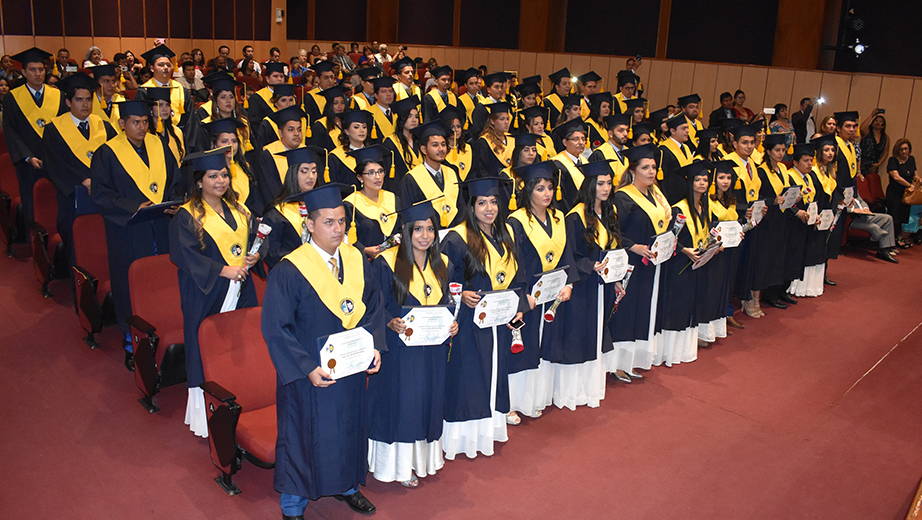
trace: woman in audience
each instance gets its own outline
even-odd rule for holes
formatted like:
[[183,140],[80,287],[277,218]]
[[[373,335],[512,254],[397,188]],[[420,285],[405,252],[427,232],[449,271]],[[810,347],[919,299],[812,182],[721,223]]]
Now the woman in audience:
[[861,156],[860,165],[862,176],[877,172],[879,168],[889,156],[890,146],[889,138],[886,132],[886,119],[880,114],[879,109],[875,109],[871,116],[862,123],[860,132],[861,138],[859,146]]
[[836,121],[833,115],[830,115],[823,118],[820,124],[816,128],[816,132],[811,138],[811,140],[825,135],[834,134],[836,131]]
[[888,162],[887,169],[890,179],[886,193],[887,211],[894,220],[894,227],[901,230],[897,242],[899,248],[906,249],[912,245],[909,239],[910,232],[903,227],[909,222],[913,207],[902,202],[905,189],[911,185],[916,175],[916,166],[914,158],[911,154],[912,148],[909,139],[901,138],[896,141],[893,150],[893,155]]
[[785,144],[788,149],[793,144],[794,136],[794,131],[793,126],[789,118],[789,110],[786,104],[779,103],[774,106],[775,113],[771,115],[769,123],[769,131],[773,134],[787,134]]
[[100,48],[96,46],[91,46],[87,51],[83,64],[83,68],[94,67],[100,65],[106,65],[108,62],[102,59],[102,52]]
[[238,78],[248,77],[257,79],[261,81],[262,79],[261,75],[256,69],[256,62],[251,58],[244,58],[239,69],[236,74]]
[[22,77],[22,74],[18,71],[14,69],[13,61],[10,55],[3,55],[0,59],[0,78],[7,79],[7,84],[8,88],[10,83]]
[[343,199],[346,214],[349,243],[361,250],[368,258],[373,259],[383,250],[380,246],[393,234],[395,229],[399,229],[396,211],[400,205],[400,201],[393,192],[383,189],[384,183],[390,169],[389,165],[390,155],[386,149],[379,145],[373,145],[348,152],[349,157],[355,162],[354,177],[358,190]]

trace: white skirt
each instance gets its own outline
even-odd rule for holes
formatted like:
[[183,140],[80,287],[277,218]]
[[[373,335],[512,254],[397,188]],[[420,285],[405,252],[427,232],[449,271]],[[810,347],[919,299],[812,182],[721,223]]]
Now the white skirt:
[[555,375],[553,364],[541,359],[537,369],[531,369],[508,375],[510,398],[510,410],[519,412],[532,417],[552,403],[554,390],[554,379]]
[[814,266],[806,267],[802,278],[792,282],[787,292],[798,297],[817,297],[822,295],[824,290],[825,262]]
[[208,437],[208,430],[206,408],[203,390],[198,386],[193,388],[188,388],[188,395],[186,412],[185,417],[185,424],[189,426],[194,435],[206,438]]
[[724,338],[727,336],[726,327],[726,316],[707,323],[699,323],[698,330],[698,338],[707,342],[714,342],[718,338]]
[[605,371],[612,372],[619,370],[630,372],[637,368],[649,370],[653,363],[657,337],[654,333],[656,322],[659,289],[661,269],[661,265],[657,265],[655,269],[654,281],[650,305],[648,334],[646,340],[639,340],[619,342],[613,342],[613,350],[603,355],[603,363]]
[[414,472],[419,477],[433,475],[444,466],[441,441],[429,442],[422,440],[411,443],[404,443],[396,442],[389,444],[369,439],[368,462],[369,470],[379,482],[404,482],[412,480]]
[[678,331],[664,330],[657,334],[657,349],[654,356],[653,364],[657,366],[663,364],[670,366],[684,362],[691,362],[697,360],[697,351],[698,327],[689,327],[682,331]]
[[596,359],[578,364],[552,364],[554,371],[553,404],[560,408],[568,408],[573,411],[578,406],[587,405],[592,408],[600,407],[600,400],[605,398],[606,383],[602,357],[602,345],[604,321],[604,285],[598,285],[598,308],[596,320]]

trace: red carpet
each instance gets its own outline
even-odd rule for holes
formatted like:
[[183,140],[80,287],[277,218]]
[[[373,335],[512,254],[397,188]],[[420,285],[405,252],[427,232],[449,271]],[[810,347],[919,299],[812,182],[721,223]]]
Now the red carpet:
[[[847,249],[848,256],[831,263],[830,277],[840,283],[818,299],[804,299],[787,310],[764,309],[768,316],[759,320],[741,318],[748,328],[699,352],[698,362],[645,372],[645,380],[627,385],[609,379],[608,394],[600,409],[553,410],[510,430],[510,440],[491,458],[449,460],[437,476],[422,479],[418,490],[370,480],[363,492],[378,506],[377,519],[568,518],[790,519],[794,518],[903,519],[918,485],[922,463],[922,388],[918,368],[922,363],[922,319],[922,247],[900,254],[901,265],[884,264],[863,250]],[[151,416],[140,407],[133,376],[124,370],[117,331],[110,327],[99,338],[103,348],[93,352],[81,342],[82,331],[68,303],[69,291],[63,282],[53,283],[54,299],[41,299],[29,260],[0,259],[0,404],[3,484],[0,488],[0,515],[4,518],[220,518],[279,519],[278,496],[272,489],[272,472],[246,464],[234,479],[244,492],[229,498],[212,480],[218,473],[209,460],[207,441],[193,437],[183,422],[186,393],[183,387],[169,387],[155,398],[162,411]],[[309,505],[305,518],[360,518],[343,504],[330,498]]]

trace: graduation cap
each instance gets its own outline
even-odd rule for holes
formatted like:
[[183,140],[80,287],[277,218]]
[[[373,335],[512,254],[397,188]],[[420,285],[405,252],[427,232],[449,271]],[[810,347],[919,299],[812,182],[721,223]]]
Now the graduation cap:
[[823,147],[827,145],[836,145],[837,143],[835,134],[827,134],[820,137],[815,138],[811,140],[810,144],[814,146],[815,150],[818,152],[822,151]]
[[91,73],[94,78],[98,81],[103,77],[109,76],[114,77],[117,75],[116,68],[115,64],[109,63],[111,64],[99,65],[85,69]]
[[611,108],[613,101],[613,95],[609,92],[603,92],[594,94],[587,97],[591,106],[594,107],[600,107],[602,103],[607,102]]
[[269,116],[277,125],[280,129],[286,122],[293,121],[300,121],[305,115],[304,111],[297,105],[293,105],[275,112]]
[[217,135],[223,133],[236,133],[237,129],[246,127],[246,124],[233,117],[227,117],[229,118],[220,119],[203,125],[208,132],[213,135]]
[[802,156],[807,155],[813,156],[814,154],[815,148],[813,143],[802,143],[793,145],[793,150],[792,157],[795,161],[800,159]]
[[720,118],[720,127],[725,130],[741,126],[747,123],[743,120],[738,118]]
[[749,123],[750,124],[748,125],[753,127],[757,133],[761,131],[765,131],[765,125],[766,123],[764,119],[760,119]]
[[575,93],[561,97],[562,105],[565,107],[576,106],[580,105],[581,96]]
[[734,140],[738,140],[742,137],[750,136],[754,138],[758,131],[758,128],[752,125],[745,124],[742,125],[728,130],[734,135]]
[[82,89],[89,90],[92,94],[99,86],[98,81],[92,77],[82,72],[77,72],[59,81],[57,85],[61,92],[67,95],[71,90]]
[[340,114],[343,128],[345,128],[354,123],[365,123],[367,126],[372,116],[371,113],[360,109],[348,110]]
[[312,146],[306,146],[280,152],[273,155],[286,157],[289,168],[303,164],[309,164],[311,163],[322,166],[324,162],[325,154],[325,150]]
[[416,65],[414,60],[408,57],[405,57],[392,63],[390,67],[392,71],[399,73],[403,67],[412,67],[415,72]]
[[535,76],[531,76],[524,78],[520,79],[521,84],[538,84],[540,89],[541,76],[539,75],[533,75]]
[[202,82],[206,85],[210,86],[211,83],[218,80],[233,79],[233,74],[225,69],[218,69],[202,77]]
[[431,218],[435,223],[439,220],[436,212],[432,204],[432,201],[445,197],[440,195],[431,199],[420,201],[406,207],[400,209],[388,215],[398,214],[404,223],[410,223],[418,221],[424,221]]
[[604,159],[604,160],[592,162],[585,162],[575,166],[583,175],[587,177],[607,175],[612,175],[612,170],[609,164],[613,161],[609,159]]
[[336,97],[341,97],[345,98],[345,89],[341,86],[335,86],[328,89],[321,91],[320,94],[326,99],[327,103],[332,103]]
[[593,71],[591,71],[577,77],[578,81],[583,84],[594,81],[597,82],[603,78]]
[[637,84],[637,78],[636,74],[632,71],[628,70],[622,70],[617,73],[618,83],[619,89],[627,84]]
[[659,126],[662,122],[668,118],[670,112],[668,108],[663,108],[658,110],[651,112],[649,117],[649,121]]
[[263,73],[267,76],[273,73],[278,73],[285,74],[285,65],[280,62],[268,62],[263,65]]
[[343,205],[343,193],[350,193],[354,191],[354,186],[340,183],[329,183],[324,185],[302,193],[289,197],[289,200],[298,201],[303,201],[308,212],[314,211],[327,208],[336,208]]
[[700,103],[701,99],[699,95],[697,93],[693,94],[687,95],[678,98],[678,107],[684,107],[692,103]]
[[504,83],[509,77],[507,73],[500,71],[501,72],[496,72],[483,76],[483,81],[486,86],[490,86],[497,83]]
[[377,78],[379,74],[379,70],[375,67],[370,67],[363,69],[359,69],[357,73],[363,81],[370,81],[375,78]]
[[654,131],[653,123],[639,123],[632,126],[632,130],[633,140],[637,140],[641,135],[645,134],[652,135]]
[[170,59],[175,58],[175,53],[165,45],[161,44],[146,52],[141,55],[145,60],[148,65],[152,64],[158,59],[164,57]]
[[640,108],[644,107],[644,104],[647,100],[644,98],[631,98],[633,99],[626,100],[625,103],[627,111],[632,111],[636,109],[636,108]]
[[439,112],[439,117],[448,127],[453,119],[458,119],[463,124],[466,122],[466,112],[456,106],[450,105],[446,105],[445,109]]
[[354,158],[357,165],[358,164],[369,162],[374,162],[380,164],[385,164],[386,155],[390,155],[390,152],[380,145],[373,145],[358,149],[349,151],[348,155]]
[[119,115],[120,119],[126,120],[131,116],[136,116],[141,117],[150,116],[150,107],[153,103],[149,100],[136,100],[123,101],[114,104],[119,107]]
[[709,161],[696,161],[682,167],[677,170],[677,173],[683,176],[689,183],[693,183],[696,177],[709,174],[708,170],[713,164]]
[[611,130],[620,125],[630,126],[631,120],[630,115],[626,114],[613,114],[603,118],[607,128]]
[[541,136],[537,134],[527,133],[517,134],[514,139],[516,147],[533,146],[537,146],[537,143]]
[[154,101],[162,101],[170,103],[170,95],[172,88],[170,87],[146,87],[146,95],[147,99]]
[[438,136],[447,137],[449,132],[447,127],[441,119],[438,119],[418,126],[411,130],[415,138],[424,141],[431,136]]
[[396,80],[393,76],[387,76],[385,77],[380,77],[372,79],[371,82],[372,83],[374,92],[377,93],[377,91],[383,88],[389,88],[393,86]]
[[680,114],[679,116],[672,117],[666,121],[667,128],[674,131],[678,127],[684,124],[688,124],[687,118]]
[[548,78],[555,85],[559,83],[562,79],[572,77],[570,72],[566,67],[549,75]]
[[[731,160],[720,160],[712,163],[717,173],[729,173],[735,176],[736,172],[736,163]],[[812,155],[812,149],[809,153]]]
[[322,73],[327,72],[332,72],[334,65],[332,61],[324,60],[319,62],[312,65],[311,68],[318,76]]
[[485,105],[489,111],[491,115],[497,115],[503,113],[511,113],[512,108],[510,104],[506,102],[499,102]]
[[[715,128],[710,128],[708,129],[700,130],[695,134],[700,143],[705,143],[709,143],[711,138],[717,138],[719,131]],[[698,146],[702,146],[701,144]]]
[[840,127],[846,122],[850,121],[857,122],[859,118],[859,115],[857,111],[847,111],[843,112],[836,112],[833,114],[836,121],[837,126]]
[[537,94],[541,92],[541,88],[539,84],[535,83],[524,83],[517,86],[516,88],[522,98],[523,97],[534,94]]
[[391,110],[395,113],[400,114],[405,112],[408,113],[412,110],[417,108],[420,104],[420,100],[418,96],[414,94],[413,96],[401,100],[394,103],[390,106]]
[[452,73],[452,68],[448,66],[441,66],[431,69],[430,72],[431,76],[436,79],[443,76],[450,76]]
[[278,98],[290,96],[295,96],[295,85],[287,83],[282,83],[284,84],[272,85],[272,89],[274,97]]
[[51,58],[52,54],[36,47],[33,47],[27,50],[11,56],[12,59],[17,61],[25,68],[30,63],[40,63],[44,64],[45,60]]
[[766,136],[763,142],[763,146],[766,151],[771,149],[778,145],[786,145],[788,136],[790,136],[790,133],[774,133]]
[[526,121],[534,118],[540,116],[546,121],[548,117],[549,110],[545,107],[538,105],[520,111],[519,113],[524,117]]
[[217,96],[217,94],[224,91],[235,92],[236,87],[242,84],[231,77],[230,75],[222,73],[211,73],[218,75],[213,77],[207,85],[211,88],[213,96]]
[[583,133],[587,132],[585,123],[579,118],[575,118],[571,120],[561,124],[554,128],[553,132],[562,139],[566,139],[573,133],[578,131]]
[[526,182],[538,179],[554,180],[554,175],[560,171],[560,168],[556,161],[550,160],[537,162],[532,164],[519,166],[513,168],[513,172],[520,178]]
[[230,145],[221,148],[189,154],[183,158],[183,163],[187,163],[191,162],[195,171],[221,170],[227,168],[226,155],[231,149]]
[[656,159],[658,156],[658,149],[652,142],[647,144],[622,150],[623,155],[630,161],[633,162],[643,159]]
[[458,84],[465,84],[472,77],[481,75],[481,70],[474,68],[469,68],[456,76],[456,80]]
[[492,177],[481,177],[464,181],[457,183],[461,186],[466,188],[470,197],[481,197],[498,196],[500,192],[499,187],[500,182],[510,182],[513,180],[506,176],[501,177],[496,176]]

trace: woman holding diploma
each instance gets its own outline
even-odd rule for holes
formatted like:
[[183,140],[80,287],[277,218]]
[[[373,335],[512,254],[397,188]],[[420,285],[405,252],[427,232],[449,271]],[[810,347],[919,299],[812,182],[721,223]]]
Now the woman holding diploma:
[[251,215],[237,200],[227,168],[225,156],[230,147],[189,155],[186,160],[192,160],[195,170],[189,199],[176,213],[170,224],[170,259],[177,266],[183,316],[186,372],[189,391],[185,421],[195,435],[207,438],[208,434],[204,395],[199,387],[204,381],[203,367],[198,344],[198,327],[206,317],[218,313],[258,305],[254,286],[247,270],[259,261],[259,253],[247,254],[251,227]]
[[754,290],[761,291],[761,301],[773,307],[784,309],[790,304],[797,304],[796,300],[787,296],[784,275],[784,262],[789,229],[786,211],[779,209],[784,200],[784,192],[790,185],[788,170],[782,162],[787,150],[787,139],[791,134],[777,133],[767,135],[763,142],[765,152],[763,161],[759,168],[761,183],[760,199],[765,200],[769,209],[760,223],[760,240],[757,248],[752,283]]
[[318,173],[323,167],[323,150],[313,147],[302,147],[280,153],[287,158],[288,169],[282,189],[274,201],[265,209],[263,221],[271,226],[273,230],[266,238],[263,250],[266,265],[270,270],[285,256],[308,241],[309,237],[306,224],[307,214],[300,195],[318,186]]
[[[563,320],[545,321],[544,316],[549,304],[536,305],[536,299],[531,293],[537,276],[563,266],[573,267],[572,253],[566,249],[567,241],[565,215],[554,207],[555,185],[553,179],[559,168],[555,161],[545,161],[514,169],[515,173],[525,184],[516,196],[518,209],[510,215],[509,222],[513,231],[513,237],[521,252],[519,271],[528,292],[526,296],[531,311],[524,314],[525,325],[521,330],[524,350],[511,356],[509,367],[510,405],[510,425],[521,423],[516,411],[534,418],[541,417],[543,409],[553,402],[554,370],[544,354],[544,350],[552,350],[558,358],[566,341]],[[562,302],[570,300],[572,285],[564,285],[555,296]],[[573,283],[575,271],[570,269],[569,283]]]
[[676,172],[686,179],[686,195],[673,206],[673,217],[685,216],[685,224],[676,239],[676,256],[665,263],[658,303],[661,333],[657,334],[657,343],[652,364],[671,366],[679,363],[697,360],[698,336],[698,322],[696,318],[698,270],[693,269],[693,263],[699,260],[706,250],[709,240],[710,222],[708,210],[709,162],[699,161],[679,168]]
[[610,199],[612,191],[612,172],[609,159],[576,166],[585,177],[577,196],[577,203],[566,216],[567,248],[572,254],[571,272],[579,279],[574,283],[569,303],[561,307],[556,319],[567,325],[566,347],[544,349],[543,357],[552,362],[555,370],[553,400],[555,405],[573,410],[576,406],[585,405],[595,408],[605,396],[605,371],[602,365],[602,354],[612,349],[611,335],[605,325],[611,313],[617,293],[621,293],[621,282],[603,283],[599,276],[609,265],[601,260],[602,251],[620,248],[620,234],[617,217]]
[[[797,169],[813,163],[807,179],[802,178],[805,187],[809,187],[809,193],[805,193],[804,198],[808,213],[817,215],[825,209],[834,210],[832,203],[832,195],[836,187],[835,167],[836,143],[834,134],[829,134],[812,140],[810,145],[814,147],[815,161],[808,161],[803,155]],[[815,297],[823,294],[826,268],[826,243],[829,232],[818,230],[816,225],[818,218],[813,223],[807,220],[808,227],[804,253],[804,269],[801,277],[793,281],[788,292],[798,297],[810,296]],[[810,204],[815,204],[815,210],[811,211]]]
[[[508,439],[506,417],[509,410],[509,394],[507,365],[512,337],[511,327],[500,325],[481,329],[474,324],[474,314],[483,292],[515,289],[524,290],[518,276],[518,254],[511,229],[505,222],[504,209],[499,202],[499,179],[494,177],[465,181],[468,193],[464,221],[449,232],[442,243],[445,252],[454,267],[450,279],[463,279],[458,334],[453,340],[454,348],[450,347],[446,375],[445,404],[445,422],[442,440],[446,458],[452,461],[459,452],[473,459],[479,452],[488,456],[493,455],[493,442],[504,442]],[[528,303],[521,297],[515,320],[520,320]]]
[[657,259],[649,248],[655,237],[670,230],[673,211],[655,181],[657,169],[655,158],[660,154],[654,144],[650,143],[624,150],[629,162],[629,167],[613,197],[622,237],[623,245],[628,252],[629,262],[634,268],[628,290],[608,324],[613,343],[613,350],[603,354],[603,364],[608,372],[623,371],[632,378],[643,377],[634,368],[651,369],[655,347],[656,319],[661,267],[653,262]]
[[812,233],[816,233],[814,226],[806,224],[809,218],[807,210],[810,203],[814,202],[816,193],[811,175],[813,164],[814,144],[794,144],[792,156],[792,168],[788,170],[789,179],[792,186],[799,186],[801,193],[801,199],[797,201],[788,213],[788,228],[787,247],[784,262],[784,277],[788,282],[787,293],[795,293],[794,280],[803,280],[805,275],[807,242]]
[[[698,326],[698,338],[708,343],[713,343],[718,338],[727,337],[727,325],[741,329],[745,327],[733,318],[732,293],[739,257],[739,245],[735,247],[726,248],[701,269],[697,286],[696,311]],[[723,222],[740,222],[736,199],[732,187],[736,181],[734,161],[718,161],[712,164],[715,171],[709,191],[708,212],[712,228]]]
[[[401,319],[407,312],[402,308],[446,304],[449,297],[448,281],[452,268],[446,256],[440,252],[438,237],[438,219],[430,201],[425,201],[399,211],[400,218],[406,223],[401,230],[404,239],[399,246],[384,251],[372,262],[372,271],[384,295],[384,319],[389,327],[386,333],[388,352],[382,355],[382,368],[377,376],[369,379],[370,420],[369,441],[369,470],[378,481],[389,482],[398,481],[406,487],[415,488],[419,485],[418,477],[433,475],[444,465],[441,438],[443,429],[446,361],[448,354],[448,341],[432,346],[406,346],[399,336],[411,334],[413,325]],[[448,330],[453,336],[459,329],[455,321]]]
[[359,190],[347,196],[343,201],[346,212],[349,243],[365,253],[368,258],[373,258],[381,251],[380,246],[388,237],[392,236],[397,227],[398,217],[396,210],[400,202],[393,192],[382,189],[389,170],[388,162],[386,158],[387,152],[381,145],[373,145],[368,147],[352,151],[347,155],[356,162],[355,175]]

